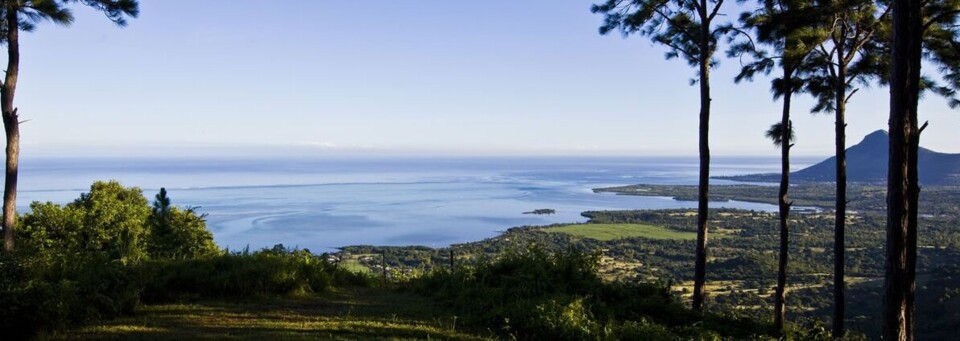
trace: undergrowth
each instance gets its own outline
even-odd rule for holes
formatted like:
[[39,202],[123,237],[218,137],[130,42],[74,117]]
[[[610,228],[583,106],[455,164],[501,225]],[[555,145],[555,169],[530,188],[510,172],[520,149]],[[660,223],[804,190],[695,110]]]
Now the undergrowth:
[[461,318],[464,323],[478,329],[488,329],[506,338],[552,340],[611,340],[618,339],[647,340],[776,339],[777,335],[770,324],[707,313],[702,314],[683,307],[670,294],[666,284],[606,282],[600,278],[597,271],[599,254],[569,250],[565,252],[551,253],[535,247],[509,251],[494,259],[490,258],[479,261],[475,266],[434,270],[405,284],[410,290],[441,302]]

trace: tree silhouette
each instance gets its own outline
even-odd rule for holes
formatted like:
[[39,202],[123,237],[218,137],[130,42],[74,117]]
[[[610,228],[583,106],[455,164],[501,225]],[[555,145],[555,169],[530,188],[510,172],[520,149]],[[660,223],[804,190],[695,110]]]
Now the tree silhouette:
[[152,206],[149,222],[152,228],[151,235],[151,239],[163,241],[167,239],[172,233],[170,225],[171,221],[171,202],[169,197],[168,197],[166,189],[162,187],[156,196]]
[[777,285],[774,297],[775,301],[774,322],[776,327],[782,331],[785,325],[786,305],[786,275],[789,251],[789,232],[788,221],[790,208],[793,204],[788,198],[790,165],[789,152],[793,144],[794,135],[792,123],[789,119],[789,101],[785,95],[782,119],[783,121],[773,124],[766,134],[781,151],[781,178],[778,196],[780,239],[778,263]]
[[835,117],[835,137],[836,183],[834,229],[834,309],[832,335],[837,339],[844,334],[845,288],[845,230],[847,198],[846,193],[847,182],[846,161],[846,108],[850,99],[857,91],[856,84],[867,84],[882,72],[878,58],[868,53],[873,50],[865,48],[887,29],[889,11],[888,7],[880,8],[874,0],[846,0],[838,1],[828,0],[817,2],[818,7],[821,11],[817,18],[830,25],[829,38],[815,50],[814,59],[819,67],[815,68],[806,89],[817,98],[817,102],[811,111],[815,113],[820,112],[832,112]]
[[162,186],[155,198],[153,205],[152,210],[153,215],[162,216],[160,217],[169,216],[170,208],[171,208],[171,203],[166,190]]
[[[926,125],[918,127],[918,104],[921,91],[928,90],[947,97],[949,105],[954,108],[960,107],[960,102],[954,97],[960,86],[960,10],[960,1],[954,0],[931,1],[909,0],[893,0],[893,24],[889,79],[890,90],[888,183],[887,188],[887,232],[882,336],[886,340],[913,340],[915,333],[915,306],[919,187],[918,176],[918,156],[920,135]],[[937,85],[919,72],[924,59],[936,66],[943,77],[945,85]]]
[[596,4],[591,7],[592,13],[603,13],[604,23],[599,30],[602,35],[618,29],[625,36],[636,33],[650,37],[654,42],[668,46],[667,59],[680,58],[699,69],[695,80],[699,83],[700,101],[699,124],[699,185],[696,252],[695,261],[693,304],[693,310],[702,311],[705,293],[705,275],[708,229],[708,195],[710,154],[709,147],[710,93],[710,68],[719,63],[713,56],[717,46],[718,38],[728,32],[727,27],[713,24],[725,0],[608,0],[600,4]]
[[[772,124],[771,126],[764,134],[773,144],[777,148],[788,148],[792,145],[795,138],[794,133],[792,129],[792,124],[789,120],[785,126],[782,121]],[[791,143],[785,147],[783,145],[784,138],[788,139]],[[784,131],[784,126],[791,127]]]
[[16,227],[16,202],[20,146],[19,115],[14,100],[19,74],[20,54],[19,31],[32,31],[38,22],[49,21],[61,25],[69,25],[73,20],[72,14],[66,6],[75,3],[89,6],[101,11],[119,26],[125,26],[127,16],[135,17],[138,13],[138,0],[0,0],[0,11],[2,11],[2,24],[0,30],[2,34],[2,42],[6,44],[8,57],[4,80],[0,86],[0,108],[6,137],[4,190],[3,201],[3,231],[4,251],[11,252],[14,247],[14,231]]
[[[782,99],[781,120],[764,133],[781,151],[781,179],[778,195],[780,240],[774,321],[777,328],[783,331],[785,320],[785,296],[789,243],[789,233],[788,220],[791,203],[788,198],[790,165],[790,151],[794,138],[794,133],[790,117],[792,95],[801,92],[806,81],[802,74],[809,65],[809,59],[814,48],[826,38],[826,32],[816,19],[815,10],[808,1],[788,0],[761,0],[759,9],[741,14],[740,19],[743,29],[737,31],[741,36],[750,32],[756,37],[756,42],[749,40],[733,44],[727,54],[732,57],[752,56],[752,61],[743,66],[735,81],[750,80],[758,73],[769,74],[778,63],[783,75],[772,80],[771,88],[774,99]],[[754,43],[758,43],[773,50],[772,54]]]
[[889,161],[887,190],[888,194],[887,227],[887,253],[884,298],[883,337],[888,340],[913,340],[913,306],[910,298],[915,292],[914,274],[915,268],[915,258],[911,259],[911,250],[916,251],[916,207],[911,205],[917,202],[914,198],[919,193],[916,170],[916,148],[912,142],[919,139],[919,132],[917,128],[917,107],[919,99],[920,65],[922,48],[921,7],[919,0],[894,0],[894,27],[892,53],[892,67],[890,75]]

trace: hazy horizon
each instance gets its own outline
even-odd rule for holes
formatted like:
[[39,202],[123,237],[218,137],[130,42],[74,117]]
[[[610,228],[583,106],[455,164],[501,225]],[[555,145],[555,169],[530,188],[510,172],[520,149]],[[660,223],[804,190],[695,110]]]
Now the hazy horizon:
[[[261,145],[232,145],[221,143],[197,143],[193,144],[182,142],[162,144],[142,144],[127,146],[106,145],[90,146],[25,146],[23,158],[40,158],[44,159],[69,158],[202,158],[215,157],[257,159],[267,159],[275,157],[305,158],[320,157],[344,158],[361,157],[403,158],[408,157],[442,158],[455,157],[622,157],[628,158],[641,157],[676,157],[681,158],[698,157],[698,153],[687,151],[678,151],[667,148],[663,149],[634,150],[624,149],[576,149],[568,150],[556,148],[504,148],[498,149],[486,148],[464,149],[444,148],[396,149],[365,146],[343,146],[319,144]],[[712,156],[732,158],[741,157],[779,159],[780,155],[778,149],[771,148],[767,150],[750,150],[738,152],[724,151],[712,151]],[[826,153],[793,153],[792,159],[824,159],[834,156],[832,152]],[[847,143],[848,148],[860,143],[864,137],[848,136]],[[934,149],[935,152],[958,154]],[[931,149],[927,145],[922,143],[921,147]]]
[[[516,157],[543,158],[561,157],[582,158],[596,157],[601,158],[698,158],[697,153],[686,151],[680,152],[649,150],[598,150],[514,149],[467,149],[463,150],[445,149],[401,149],[371,148],[330,148],[292,145],[288,146],[271,146],[267,145],[253,146],[221,145],[198,145],[183,144],[162,146],[154,145],[142,145],[122,147],[113,146],[45,147],[29,150],[20,157],[24,159],[116,158],[170,159],[183,158],[228,158],[251,159],[290,158],[454,158]],[[712,157],[729,158],[745,157],[752,158],[768,158],[772,160],[779,160],[779,153],[767,153],[756,151],[739,153],[712,152]],[[793,153],[792,158],[829,158],[832,154],[803,154]]]

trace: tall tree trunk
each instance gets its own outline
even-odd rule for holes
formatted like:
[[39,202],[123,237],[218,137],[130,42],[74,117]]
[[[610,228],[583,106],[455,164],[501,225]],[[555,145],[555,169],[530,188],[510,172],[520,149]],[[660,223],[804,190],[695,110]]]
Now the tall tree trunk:
[[926,123],[918,129],[919,122],[917,104],[919,100],[920,84],[920,70],[922,66],[922,38],[923,34],[922,19],[922,4],[918,0],[911,3],[916,4],[914,20],[911,21],[911,25],[915,25],[913,29],[915,33],[910,57],[914,63],[916,72],[911,74],[912,91],[915,95],[909,113],[910,136],[909,136],[907,173],[908,177],[908,208],[906,280],[906,306],[905,315],[908,340],[915,340],[915,322],[916,268],[918,249],[918,231],[919,197],[920,193],[918,161],[920,136],[926,127]]
[[0,91],[0,109],[6,135],[5,183],[3,201],[3,247],[5,252],[12,252],[14,245],[14,230],[16,226],[16,203],[19,149],[19,120],[16,109],[13,104],[19,70],[19,45],[18,40],[19,26],[17,9],[7,7],[6,12],[6,41],[8,53],[8,63],[4,82]]
[[845,114],[847,90],[847,63],[844,59],[846,55],[845,37],[847,33],[847,24],[841,24],[840,39],[836,40],[838,44],[837,49],[837,71],[836,80],[835,137],[836,183],[835,222],[834,249],[834,310],[832,335],[835,339],[843,336],[845,332],[844,319],[845,309],[845,227],[847,198],[846,193],[847,181],[845,143]]
[[792,130],[792,124],[790,118],[790,110],[792,94],[792,70],[785,68],[783,81],[788,88],[783,95],[783,104],[781,122],[781,180],[778,196],[780,235],[780,243],[777,282],[775,297],[775,325],[778,330],[783,331],[785,322],[785,296],[789,243],[788,217],[791,205],[788,201],[788,195],[790,171],[790,154]]
[[[918,248],[918,224],[919,196],[920,190],[918,176],[918,155],[920,134],[924,128],[917,129],[918,120],[916,107],[912,107],[910,123],[911,124],[908,149],[908,207],[907,243],[906,282],[906,306],[905,315],[908,340],[913,340],[915,335],[915,315],[916,273],[916,267]],[[916,91],[919,91],[919,83]]]
[[710,35],[710,23],[707,12],[707,0],[701,0],[699,12],[702,21],[701,28],[701,40],[699,44],[700,53],[699,58],[700,109],[699,124],[699,157],[700,161],[699,170],[697,232],[697,240],[695,260],[693,310],[702,311],[705,297],[705,274],[708,232],[707,230],[708,208],[709,170],[710,165],[709,134],[710,102],[709,65],[711,52],[709,39]]
[[917,157],[919,137],[917,126],[917,110],[922,49],[921,42],[922,29],[921,4],[919,0],[893,0],[893,29],[892,67],[890,81],[889,156],[887,194],[887,251],[884,293],[883,324],[883,339],[888,340],[914,340],[914,308],[917,229],[917,209],[919,190],[917,168]]

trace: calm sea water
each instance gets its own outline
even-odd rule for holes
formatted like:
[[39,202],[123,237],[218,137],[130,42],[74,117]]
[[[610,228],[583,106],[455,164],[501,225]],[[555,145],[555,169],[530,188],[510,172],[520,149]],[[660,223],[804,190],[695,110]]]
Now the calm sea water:
[[[26,159],[21,161],[19,208],[23,213],[32,201],[69,202],[88,189],[92,181],[114,179],[128,186],[139,186],[151,200],[160,187],[166,187],[175,205],[199,207],[197,211],[208,214],[208,225],[219,245],[233,249],[269,247],[278,243],[318,251],[327,251],[340,246],[364,244],[441,246],[483,239],[514,226],[586,221],[579,213],[590,210],[662,208],[695,208],[696,203],[661,197],[622,196],[592,193],[591,188],[642,183],[655,184],[696,184],[698,167],[696,158],[616,158],[610,157],[500,158],[405,158],[342,157],[332,158],[221,160],[209,159]],[[770,158],[714,158],[713,175],[727,175],[779,171],[778,160]],[[713,206],[773,211],[774,205],[739,202],[717,202]],[[522,213],[541,208],[555,209],[557,214],[536,216]]]

